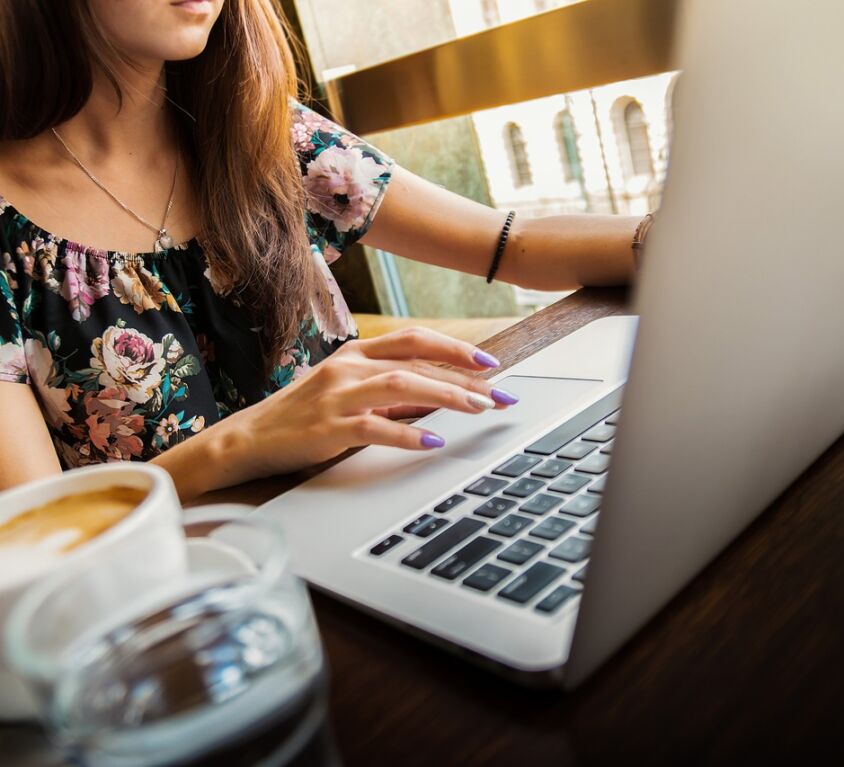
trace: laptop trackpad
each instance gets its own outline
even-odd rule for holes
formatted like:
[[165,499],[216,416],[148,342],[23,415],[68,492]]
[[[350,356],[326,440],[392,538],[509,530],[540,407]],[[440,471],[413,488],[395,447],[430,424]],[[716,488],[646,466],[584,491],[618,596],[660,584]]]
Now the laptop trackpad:
[[436,433],[446,439],[446,447],[437,453],[452,458],[477,460],[497,451],[505,444],[528,438],[545,422],[549,422],[577,408],[593,398],[595,390],[602,384],[600,380],[513,376],[497,380],[496,385],[517,395],[521,400],[510,408],[473,414],[442,410],[416,423]]

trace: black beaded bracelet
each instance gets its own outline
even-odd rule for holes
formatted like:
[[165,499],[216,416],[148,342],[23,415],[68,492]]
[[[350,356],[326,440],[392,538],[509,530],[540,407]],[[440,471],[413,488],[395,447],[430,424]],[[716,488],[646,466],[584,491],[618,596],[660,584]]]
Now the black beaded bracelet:
[[486,280],[488,284],[492,282],[496,273],[508,239],[511,226],[516,214],[515,210],[511,210],[508,215],[499,237],[498,243]]

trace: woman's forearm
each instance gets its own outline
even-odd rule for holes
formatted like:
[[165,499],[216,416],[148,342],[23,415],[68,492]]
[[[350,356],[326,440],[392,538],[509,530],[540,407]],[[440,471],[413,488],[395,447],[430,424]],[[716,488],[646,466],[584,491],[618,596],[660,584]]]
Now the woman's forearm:
[[[380,210],[363,240],[366,244],[419,261],[482,276],[487,275],[507,213],[467,199],[426,181],[397,166]],[[517,215],[495,279],[530,288],[545,290],[562,290],[581,286],[618,285],[631,282],[634,274],[632,239],[641,218],[610,215],[580,214],[531,219]]]
[[219,423],[162,453],[150,461],[169,472],[175,484],[180,499],[184,504],[207,492],[237,484],[248,478],[241,476],[240,461],[235,459],[241,452],[243,437],[239,429],[227,419]]
[[640,218],[634,217],[586,214],[515,220],[496,278],[527,288],[543,290],[561,290],[583,286],[598,286],[621,285],[631,282],[635,271],[632,247],[633,237]]

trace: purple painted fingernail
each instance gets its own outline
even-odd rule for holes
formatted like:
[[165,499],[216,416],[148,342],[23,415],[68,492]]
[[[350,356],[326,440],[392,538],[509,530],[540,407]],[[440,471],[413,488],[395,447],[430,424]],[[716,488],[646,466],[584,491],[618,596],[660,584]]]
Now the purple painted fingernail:
[[507,405],[513,405],[519,402],[519,397],[516,395],[503,389],[497,388],[492,388],[491,392],[491,396],[494,401],[500,404]]
[[421,446],[428,448],[442,448],[445,444],[445,440],[441,437],[435,434],[425,432],[421,438]]
[[496,368],[500,366],[500,362],[497,358],[490,354],[481,350],[476,350],[473,356],[473,359],[480,364],[490,368]]

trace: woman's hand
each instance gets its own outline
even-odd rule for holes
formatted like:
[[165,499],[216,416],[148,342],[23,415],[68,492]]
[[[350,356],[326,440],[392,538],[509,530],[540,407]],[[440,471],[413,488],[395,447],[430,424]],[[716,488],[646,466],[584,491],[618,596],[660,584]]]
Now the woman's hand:
[[427,329],[409,328],[368,340],[350,342],[298,380],[263,401],[233,415],[208,431],[218,430],[231,446],[230,458],[239,481],[296,470],[331,459],[351,447],[376,444],[423,451],[444,445],[439,436],[393,419],[419,416],[441,407],[472,414],[516,404],[518,398],[480,378],[455,370],[447,370],[430,363],[442,362],[474,372],[498,366],[495,359],[470,344]]
[[371,444],[389,445],[412,450],[427,450],[443,446],[440,436],[393,419],[419,416],[441,407],[473,414],[517,403],[517,397],[465,372],[444,369],[431,363],[439,362],[476,372],[499,366],[497,359],[467,343],[424,328],[408,328],[368,340],[349,342],[296,381],[262,401],[232,415],[153,459],[172,475],[183,503],[204,493],[262,477],[294,471],[332,459],[349,448]]

